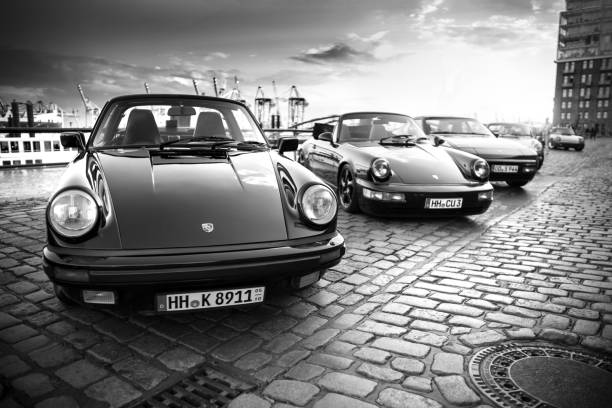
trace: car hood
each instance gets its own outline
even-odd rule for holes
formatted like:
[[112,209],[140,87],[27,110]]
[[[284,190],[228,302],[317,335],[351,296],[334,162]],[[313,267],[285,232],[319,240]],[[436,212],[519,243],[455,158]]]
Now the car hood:
[[172,158],[149,154],[145,149],[140,150],[99,152],[97,155],[107,182],[123,248],[132,249],[210,246],[274,241],[287,239],[284,216],[276,175],[268,152],[257,152],[233,155],[226,159],[196,156]]
[[377,145],[365,146],[360,147],[361,152],[368,154],[372,159],[380,157],[387,159],[393,172],[400,179],[397,181],[408,184],[454,184],[465,183],[466,180],[452,158],[446,153],[445,149],[435,147],[429,144],[419,144],[406,146],[384,145],[375,144]]
[[555,134],[551,134],[550,137],[552,139],[558,139],[564,142],[577,143],[581,142],[582,137],[578,135],[569,135]]
[[535,152],[530,148],[521,144],[516,141],[504,139],[488,137],[469,137],[461,136],[459,137],[451,137],[445,138],[447,145],[482,157],[487,159],[496,158],[513,158],[525,156],[535,156]]

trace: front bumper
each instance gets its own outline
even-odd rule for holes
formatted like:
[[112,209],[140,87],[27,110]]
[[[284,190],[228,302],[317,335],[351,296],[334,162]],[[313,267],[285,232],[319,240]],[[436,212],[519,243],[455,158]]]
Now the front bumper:
[[[440,217],[481,214],[488,209],[492,201],[493,187],[488,183],[471,186],[459,185],[429,185],[377,184],[361,179],[357,179],[357,188],[359,207],[365,213],[386,217],[418,217],[416,216]],[[426,202],[429,198],[433,199],[440,198],[462,198],[462,207],[457,209],[433,209],[425,208]],[[367,198],[363,194],[363,188],[378,191],[393,193],[401,193],[405,201],[385,201]],[[479,194],[490,192],[490,199],[478,199]]]
[[[483,157],[488,163],[491,170],[489,178],[490,181],[515,181],[519,182],[523,181],[527,182],[532,180],[537,172],[539,159],[535,157],[532,159],[500,159]],[[501,172],[495,171],[496,166],[517,166],[518,170],[515,172]]]
[[345,251],[344,238],[338,232],[315,239],[287,241],[282,243],[204,248],[175,249],[162,251],[158,250],[78,250],[46,246],[43,250],[43,269],[52,282],[60,286],[72,298],[80,302],[80,293],[83,289],[98,290],[111,290],[118,294],[118,304],[128,303],[138,304],[145,309],[152,308],[154,300],[151,294],[168,291],[228,288],[250,285],[272,285],[293,278],[324,270],[339,263]]
[[553,147],[559,148],[584,148],[585,144],[584,141],[580,142],[576,141],[569,141],[561,140],[555,141],[557,140],[551,140],[551,145],[552,143]]

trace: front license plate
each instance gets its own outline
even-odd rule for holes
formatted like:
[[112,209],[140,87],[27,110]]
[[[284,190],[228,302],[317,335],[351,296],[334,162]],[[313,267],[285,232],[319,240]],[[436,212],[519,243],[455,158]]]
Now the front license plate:
[[425,204],[425,208],[432,209],[454,209],[462,207],[462,198],[428,198]]
[[202,292],[170,294],[162,294],[156,296],[157,304],[157,311],[165,311],[169,312],[234,306],[246,304],[261,303],[264,299],[265,287],[252,287],[250,288],[208,291]]
[[498,173],[517,173],[520,166],[516,165],[493,165],[492,167],[492,171]]

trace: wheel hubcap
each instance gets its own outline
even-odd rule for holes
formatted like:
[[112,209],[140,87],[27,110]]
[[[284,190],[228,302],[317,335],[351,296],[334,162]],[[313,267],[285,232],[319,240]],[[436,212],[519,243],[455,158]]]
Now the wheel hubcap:
[[341,174],[339,190],[340,200],[342,205],[346,207],[350,206],[354,189],[354,180],[350,170],[344,168]]

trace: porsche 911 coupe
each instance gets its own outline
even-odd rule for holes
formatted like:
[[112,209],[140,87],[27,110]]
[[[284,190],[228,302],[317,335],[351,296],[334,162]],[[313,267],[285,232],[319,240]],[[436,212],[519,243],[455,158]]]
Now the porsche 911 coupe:
[[481,157],[487,161],[491,168],[490,181],[503,181],[513,187],[522,187],[532,180],[538,170],[538,155],[534,150],[515,141],[502,138],[497,138],[482,124],[477,120],[472,118],[441,116],[426,116],[415,118],[422,129],[430,138],[443,137],[449,146]]
[[235,101],[191,95],[132,95],[112,99],[104,106],[87,143],[82,133],[62,134],[61,139],[63,146],[78,148],[79,154],[69,165],[47,207],[47,243],[43,250],[43,266],[60,300],[95,305],[129,304],[138,309],[159,312],[169,312],[243,305],[262,302],[270,286],[285,283],[294,288],[301,288],[316,282],[326,270],[340,261],[345,250],[343,237],[336,231],[337,203],[335,192],[309,171],[281,154],[297,148],[297,139],[283,139],[277,151],[271,150],[253,116],[245,106]]
[[432,145],[411,117],[399,114],[376,112],[358,112],[340,115],[332,132],[314,133],[313,138],[303,143],[297,158],[305,166],[337,189],[340,206],[348,212],[362,211],[366,213],[382,216],[451,216],[483,213],[491,205],[493,189],[488,181],[489,167],[486,161],[471,154],[443,146],[438,143]]
[[562,148],[566,150],[572,148],[578,151],[583,150],[585,145],[583,136],[576,135],[573,129],[569,127],[553,127],[550,132],[548,139],[548,147],[551,149],[555,149]]
[[536,139],[536,133],[533,127],[519,123],[496,122],[487,124],[488,129],[497,137],[513,140],[534,150],[538,156],[538,170],[543,165],[544,159],[544,146],[540,141]]

